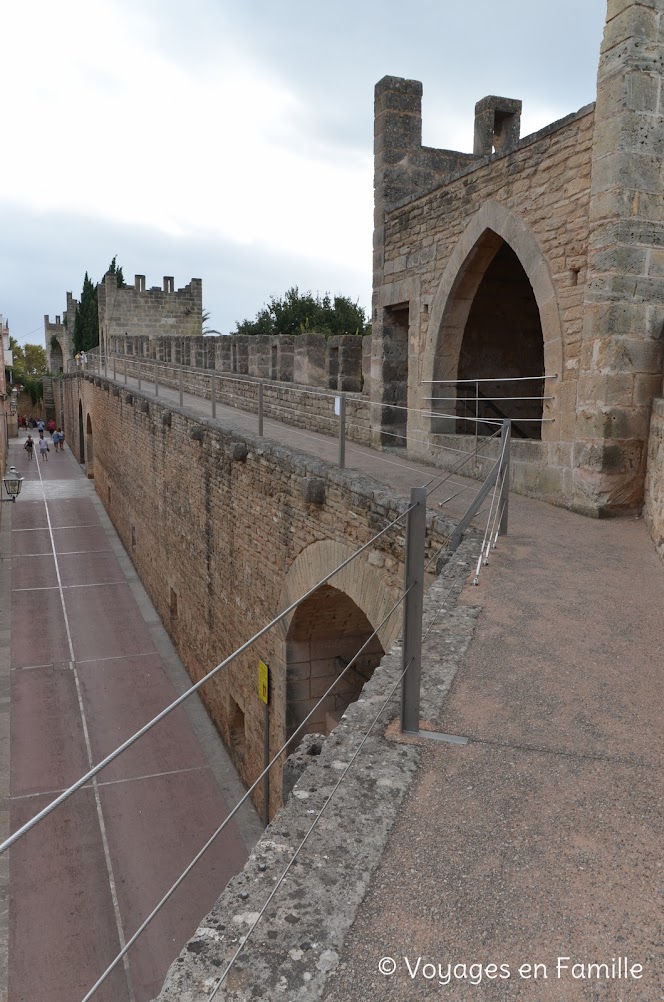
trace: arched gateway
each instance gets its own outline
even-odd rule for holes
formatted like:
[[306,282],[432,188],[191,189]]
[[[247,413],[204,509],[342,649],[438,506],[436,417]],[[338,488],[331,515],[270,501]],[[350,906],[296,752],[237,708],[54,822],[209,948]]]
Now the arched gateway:
[[[427,347],[422,371],[423,396],[433,396],[433,411],[459,418],[476,416],[476,388],[480,397],[477,414],[494,421],[506,416],[514,419],[517,437],[540,438],[553,441],[560,436],[555,422],[558,378],[562,370],[562,329],[552,278],[545,258],[528,226],[518,216],[490,200],[472,218],[448,260],[431,307]],[[432,417],[430,431],[441,434],[474,431],[474,422]],[[480,433],[490,432],[494,427],[480,424]],[[512,400],[508,397],[533,397],[529,400]]]

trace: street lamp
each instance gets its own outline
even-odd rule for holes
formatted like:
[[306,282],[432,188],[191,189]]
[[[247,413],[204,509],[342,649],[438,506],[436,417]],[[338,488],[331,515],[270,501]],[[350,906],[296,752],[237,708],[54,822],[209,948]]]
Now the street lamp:
[[8,498],[0,498],[1,503],[11,502],[15,502],[16,498],[20,493],[24,477],[19,476],[15,468],[12,466],[2,479],[6,491],[9,496]]

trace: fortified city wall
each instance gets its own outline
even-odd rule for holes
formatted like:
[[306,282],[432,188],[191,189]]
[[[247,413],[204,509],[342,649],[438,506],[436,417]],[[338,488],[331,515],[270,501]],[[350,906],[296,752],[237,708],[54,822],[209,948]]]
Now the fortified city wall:
[[118,287],[117,273],[107,273],[98,287],[98,305],[100,340],[101,351],[107,351],[111,338],[119,334],[137,334],[154,336],[169,333],[185,336],[200,336],[202,329],[202,279],[193,278],[183,289],[175,290],[173,277],[164,275],[162,287],[146,288],[144,275],[136,275],[133,286]]
[[[63,376],[56,391],[57,421],[63,420],[68,443],[85,466],[193,681],[216,665],[408,506],[366,477],[336,469],[295,451],[203,421],[191,412],[147,398],[100,377]],[[258,776],[263,762],[263,705],[257,697],[257,664],[260,657],[271,666],[270,749],[276,750],[364,640],[384,619],[403,588],[403,526],[397,526],[288,619],[204,688],[202,695],[246,785]],[[335,725],[349,700],[357,698],[363,675],[368,678],[400,630],[401,612],[392,615],[357,664],[359,682],[330,697],[306,729],[327,732]],[[427,560],[444,547],[450,527],[446,519],[430,516],[427,533]],[[271,811],[282,802],[278,770],[271,788]],[[433,561],[427,579],[431,581],[437,565]]]
[[[595,516],[639,510],[643,500],[648,430],[653,398],[662,393],[662,332],[664,325],[664,204],[661,166],[664,107],[661,101],[664,55],[661,0],[610,0],[599,63],[596,103],[524,139],[519,138],[520,101],[490,96],[476,104],[474,154],[434,153],[421,145],[421,83],[387,76],[377,84],[375,98],[375,188],[372,400],[422,409],[430,396],[456,395],[453,381],[432,391],[432,380],[532,378],[531,420],[544,417],[525,491]],[[404,430],[413,451],[426,451],[429,433],[446,438],[463,429],[456,403],[439,400],[435,419],[412,413]],[[376,441],[386,441],[395,419],[386,411]],[[507,403],[500,405],[514,419],[530,412]]]

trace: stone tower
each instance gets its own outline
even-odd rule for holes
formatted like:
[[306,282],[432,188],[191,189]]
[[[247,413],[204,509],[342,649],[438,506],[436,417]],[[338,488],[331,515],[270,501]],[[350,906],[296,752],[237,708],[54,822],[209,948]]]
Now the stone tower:
[[664,101],[664,0],[609,0],[599,64],[593,141],[587,279],[584,301],[584,322],[577,409],[577,448],[573,505],[580,510],[604,514],[638,507],[642,499],[648,432],[652,401],[662,390],[662,336],[664,325]]

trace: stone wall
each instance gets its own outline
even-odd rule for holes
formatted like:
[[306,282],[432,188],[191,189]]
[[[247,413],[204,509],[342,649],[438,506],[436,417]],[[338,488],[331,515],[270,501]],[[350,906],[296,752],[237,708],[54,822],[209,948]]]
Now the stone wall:
[[[600,59],[596,102],[529,137],[519,138],[520,101],[490,96],[476,105],[474,154],[438,151],[437,156],[421,146],[421,83],[387,76],[375,88],[375,188],[372,398],[378,404],[398,404],[422,411],[433,380],[458,380],[468,318],[492,263],[505,244],[516,257],[538,313],[545,384],[542,440],[556,447],[548,453],[550,498],[595,516],[639,510],[642,503],[649,418],[653,397],[661,393],[664,314],[664,197],[661,164],[664,117],[661,95],[664,78],[664,42],[661,0],[609,0]],[[504,336],[519,357],[521,318],[517,307],[502,311]],[[414,446],[438,425],[415,411],[408,416],[407,433]],[[484,359],[484,344],[466,343],[463,371],[469,378]],[[373,437],[384,444],[393,424],[404,425],[394,411],[385,410]],[[498,356],[496,377],[509,374],[510,365]]]
[[[458,378],[463,338],[470,310],[487,268],[505,242],[515,251],[538,300],[542,331],[546,393],[554,398],[545,404],[542,438],[559,446],[547,459],[548,500],[572,502],[572,460],[578,373],[583,323],[583,282],[587,244],[594,114],[591,106],[522,141],[508,152],[480,158],[431,192],[413,198],[385,213],[380,245],[376,249],[374,280],[374,343],[372,393],[374,400],[396,403],[395,381],[406,386],[408,407],[425,411],[432,408],[426,398],[436,390],[454,395],[453,386],[432,385],[430,380]],[[417,413],[408,419],[408,443],[415,454],[421,451],[420,443],[441,428]],[[395,349],[395,314],[401,312],[405,330]],[[532,493],[536,493],[535,480],[541,480],[541,469],[533,469]],[[540,267],[542,255],[548,263],[546,269]]]
[[[66,440],[95,480],[96,488],[192,678],[199,679],[406,508],[406,501],[391,497],[382,486],[362,476],[341,471],[297,452],[250,436],[241,436],[217,422],[212,426],[188,411],[151,400],[99,376],[64,376],[55,394],[58,422],[64,421]],[[280,625],[203,688],[202,695],[246,784],[256,777],[262,765],[263,707],[257,695],[257,664],[260,656],[271,668],[270,748],[275,751],[286,737],[290,674],[290,621]],[[376,629],[401,593],[403,578],[403,527],[397,526],[331,582],[332,589],[353,602]],[[450,527],[442,518],[429,516],[426,553],[431,557],[443,549]],[[377,632],[383,650],[388,650],[401,625],[399,611]],[[278,770],[270,793],[273,812],[281,801]],[[337,634],[343,641],[343,622]]]
[[272,381],[293,383],[311,387],[347,392],[362,392],[365,383],[364,365],[370,346],[370,336],[343,335],[330,337],[318,334],[262,336],[234,335],[214,337],[200,337],[157,336],[146,331],[138,335],[113,335],[109,342],[109,352],[114,355],[147,358],[177,365],[215,370],[221,373],[244,375]]
[[202,280],[194,278],[184,288],[175,290],[173,277],[164,276],[162,287],[145,288],[145,276],[137,275],[133,286],[118,287],[116,273],[107,273],[98,287],[98,303],[100,344],[103,351],[107,351],[113,337],[117,335],[146,335],[175,334],[181,336],[202,336]]
[[644,515],[647,527],[660,557],[664,560],[664,399],[659,398],[654,401],[650,429],[648,449]]
[[[265,418],[272,418],[295,427],[334,436],[338,434],[339,418],[335,412],[335,394],[313,391],[296,384],[265,382],[263,386],[263,410]],[[234,377],[221,375],[203,366],[200,371],[188,367],[183,372],[183,391],[210,400],[212,392],[211,376],[215,374],[215,398],[218,403],[256,414],[258,410],[258,379],[247,376]],[[369,445],[371,441],[371,404],[363,394],[346,394],[346,436],[348,440],[361,444]],[[127,377],[137,379],[140,371],[142,382],[154,384],[156,362],[148,362],[145,355],[135,355],[117,356],[105,372],[122,383],[126,371]],[[179,387],[179,367],[170,367],[168,363],[158,363],[158,385],[175,389]],[[135,338],[133,348],[145,348],[147,340],[137,344]]]

